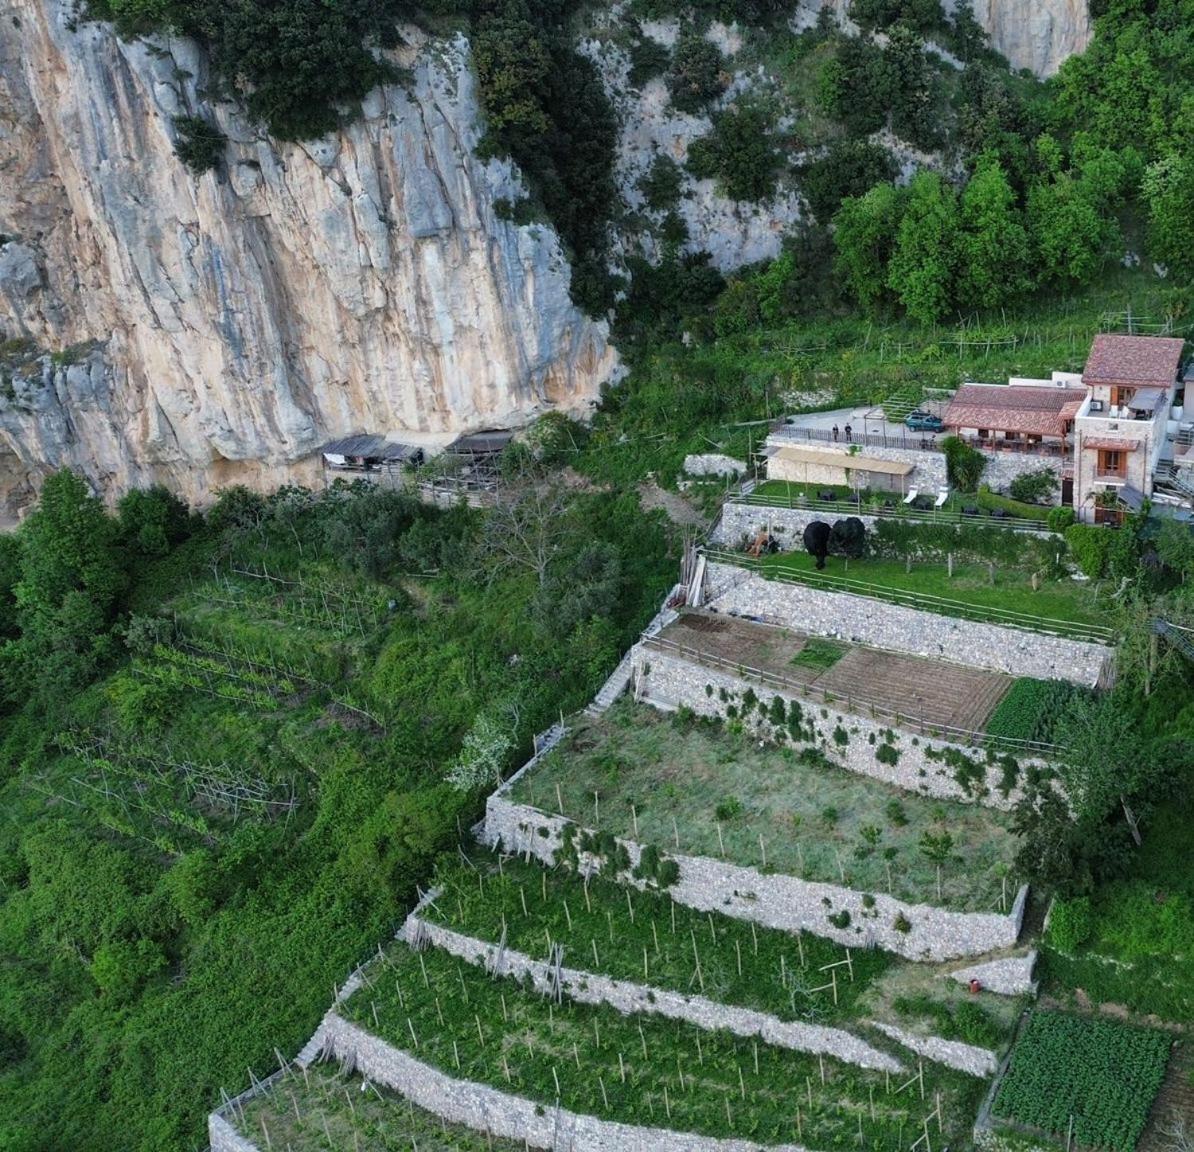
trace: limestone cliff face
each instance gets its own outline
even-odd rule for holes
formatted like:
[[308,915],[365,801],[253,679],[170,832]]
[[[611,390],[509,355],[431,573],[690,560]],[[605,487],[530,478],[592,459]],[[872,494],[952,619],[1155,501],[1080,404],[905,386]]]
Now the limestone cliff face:
[[992,46],[1005,56],[1015,69],[1028,69],[1041,78],[1054,74],[1067,57],[1085,51],[1093,33],[1088,0],[968,0],[980,25],[990,34]]
[[[503,161],[479,161],[472,150],[481,131],[466,42],[412,42],[396,55],[410,73],[410,84],[377,90],[364,102],[363,115],[336,135],[305,144],[279,145],[243,119],[233,103],[205,104],[206,63],[190,41],[123,42],[105,25],[74,22],[70,0],[0,0],[0,329],[62,354],[0,379],[0,501],[20,505],[49,468],[73,465],[109,494],[158,479],[200,503],[224,482],[274,483],[310,475],[312,452],[328,438],[360,430],[431,435],[521,421],[549,407],[585,410],[617,363],[604,325],[585,318],[568,300],[569,267],[551,227],[515,225],[497,218],[494,201],[521,196],[519,174]],[[174,116],[200,113],[214,117],[229,137],[226,162],[218,172],[194,178],[174,156]]]

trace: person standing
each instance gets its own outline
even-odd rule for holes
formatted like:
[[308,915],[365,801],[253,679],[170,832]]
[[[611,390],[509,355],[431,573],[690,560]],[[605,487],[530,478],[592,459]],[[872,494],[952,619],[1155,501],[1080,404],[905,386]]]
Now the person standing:
[[832,434],[834,442],[837,442],[839,437],[839,428],[835,423],[832,428]]
[[852,429],[851,425],[847,423],[844,428],[846,442],[852,442]]

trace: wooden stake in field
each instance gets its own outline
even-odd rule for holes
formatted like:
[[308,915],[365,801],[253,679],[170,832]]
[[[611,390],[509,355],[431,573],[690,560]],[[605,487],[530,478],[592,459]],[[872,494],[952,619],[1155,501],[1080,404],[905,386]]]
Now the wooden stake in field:
[[721,857],[725,858],[725,850],[722,832],[722,826],[719,820],[716,825]]
[[563,899],[562,904],[569,930],[572,931],[573,925],[568,904],[566,899]]
[[557,808],[559,815],[563,816],[564,814],[560,785],[558,781],[555,784],[555,789],[557,801]]
[[802,938],[802,934],[798,933],[796,937],[801,969],[806,971],[807,965],[804,953]]
[[626,1079],[626,1075],[622,1053],[619,1050],[618,1057],[619,1071],[621,1082],[625,1083]]
[[605,1109],[609,1112],[610,1106],[606,1089],[603,1078],[599,1075],[598,1078],[601,1092]]
[[745,1100],[746,1096],[743,1073],[740,1065],[737,1065],[737,1070],[740,1088],[740,1094],[742,1099]]
[[519,887],[520,899],[524,918],[529,918],[529,913],[525,895],[525,891],[521,883]]
[[649,1059],[645,1037],[645,1035],[641,1023],[638,1025],[638,1029],[643,1052],[644,1059]]
[[763,870],[767,868],[767,861],[765,843],[763,835],[760,833],[758,837],[762,861]]
[[758,942],[755,924],[752,922],[750,926],[752,935],[753,953],[756,957],[758,954]]
[[599,800],[598,793],[595,789],[593,794],[594,798],[594,809],[595,813],[594,820],[594,828],[599,827]]
[[648,961],[648,954],[645,944],[642,948],[644,979],[645,982],[649,980]]
[[680,845],[678,831],[678,827],[674,815],[672,818],[674,843],[678,852]]
[[584,879],[583,890],[587,911],[590,915],[592,911],[589,895],[589,879],[587,874]]
[[634,924],[635,920],[632,899],[630,891],[628,887],[625,892],[628,907],[629,917],[631,924]]
[[591,942],[595,968],[600,969],[600,963],[595,939],[591,939]]
[[633,835],[637,841],[639,833],[638,830],[636,806],[632,802],[631,807],[632,819]]

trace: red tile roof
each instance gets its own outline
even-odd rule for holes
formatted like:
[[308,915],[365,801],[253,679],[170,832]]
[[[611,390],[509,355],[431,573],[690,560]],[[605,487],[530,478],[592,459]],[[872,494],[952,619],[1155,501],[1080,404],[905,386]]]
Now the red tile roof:
[[1011,433],[1061,437],[1066,422],[1074,417],[1086,394],[1084,389],[999,385],[964,384],[957,390],[943,418],[946,427],[983,429]]
[[1155,386],[1171,389],[1178,375],[1184,344],[1183,340],[1175,338],[1100,334],[1095,337],[1083,374],[1083,382],[1088,385]]

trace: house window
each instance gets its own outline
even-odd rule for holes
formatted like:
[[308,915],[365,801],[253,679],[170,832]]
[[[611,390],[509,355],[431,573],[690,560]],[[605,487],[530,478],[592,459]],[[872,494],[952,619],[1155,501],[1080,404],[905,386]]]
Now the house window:
[[1109,450],[1101,449],[1098,453],[1097,471],[1100,476],[1113,476],[1121,478],[1125,475],[1126,461],[1126,454],[1119,450]]

